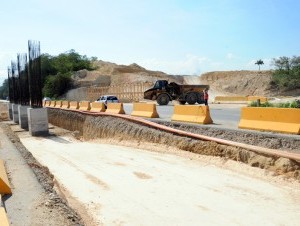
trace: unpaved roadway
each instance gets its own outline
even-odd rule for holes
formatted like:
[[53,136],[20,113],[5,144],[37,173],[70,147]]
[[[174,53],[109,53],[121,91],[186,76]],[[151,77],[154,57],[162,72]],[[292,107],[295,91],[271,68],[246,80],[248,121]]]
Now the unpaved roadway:
[[[59,185],[61,191],[77,211],[81,214],[87,225],[273,225],[300,225],[300,183],[293,180],[285,180],[280,177],[272,177],[270,173],[258,168],[252,168],[244,164],[214,157],[202,156],[177,150],[163,150],[160,145],[146,146],[140,145],[140,149],[129,147],[113,145],[104,140],[96,142],[82,142],[67,134],[63,136],[35,137],[30,137],[27,132],[18,132],[22,142],[40,163],[48,167]],[[144,149],[151,149],[155,151],[149,151]]]

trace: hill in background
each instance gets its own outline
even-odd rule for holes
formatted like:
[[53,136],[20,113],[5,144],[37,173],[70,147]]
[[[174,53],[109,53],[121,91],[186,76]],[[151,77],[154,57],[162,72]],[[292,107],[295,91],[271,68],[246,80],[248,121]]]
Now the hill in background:
[[270,84],[272,75],[272,71],[218,71],[205,73],[199,76],[179,75],[170,75],[160,71],[154,71],[148,70],[136,64],[126,65],[120,65],[113,63],[102,61],[97,61],[93,63],[97,69],[93,71],[81,70],[75,73],[72,77],[77,88],[96,86],[104,86],[119,85],[127,83],[150,82],[154,82],[160,79],[164,79],[170,82],[176,82],[182,84],[206,84],[210,85],[210,97],[213,98],[217,95],[255,95],[272,96],[278,94],[271,88]]

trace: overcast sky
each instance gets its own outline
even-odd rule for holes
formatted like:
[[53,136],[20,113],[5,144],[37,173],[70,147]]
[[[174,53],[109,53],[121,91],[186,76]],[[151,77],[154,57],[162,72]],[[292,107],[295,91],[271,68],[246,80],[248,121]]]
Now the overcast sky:
[[173,74],[186,74],[197,75],[209,71],[258,69],[254,63],[260,58],[265,62],[261,69],[270,69],[270,59],[281,56],[287,56],[300,55],[300,0],[294,0],[160,0],[28,0],[24,1],[16,0],[0,0],[0,83],[7,77],[7,68],[12,60],[16,60],[17,53],[27,52],[27,40],[40,40],[42,53],[47,53],[54,55],[73,49],[82,55],[95,56],[102,60],[122,64],[136,63],[150,70],[158,70]]

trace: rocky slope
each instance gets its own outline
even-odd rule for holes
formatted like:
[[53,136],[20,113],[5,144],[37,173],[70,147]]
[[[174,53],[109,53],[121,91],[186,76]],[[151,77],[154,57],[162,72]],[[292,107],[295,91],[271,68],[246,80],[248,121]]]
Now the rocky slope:
[[215,72],[211,72],[201,75],[200,80],[201,83],[205,83],[210,85],[212,90],[226,94],[231,95],[239,95],[243,96],[252,95],[257,95],[270,96],[274,95],[274,91],[271,88],[270,84],[272,73],[271,71],[217,71]]

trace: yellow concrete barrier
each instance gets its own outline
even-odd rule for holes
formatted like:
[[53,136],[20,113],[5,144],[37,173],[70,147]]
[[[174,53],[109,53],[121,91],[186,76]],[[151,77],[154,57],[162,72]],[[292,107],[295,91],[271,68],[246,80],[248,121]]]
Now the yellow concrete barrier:
[[214,102],[247,102],[248,100],[249,99],[245,96],[216,96],[214,100]]
[[104,103],[98,102],[93,102],[91,103],[91,107],[90,111],[93,112],[105,112],[105,107]]
[[242,109],[240,122],[238,127],[243,129],[262,130],[279,132],[286,133],[296,134],[300,134],[300,109],[294,108],[276,108],[268,107],[270,108],[262,107],[243,107]]
[[79,102],[77,101],[72,101],[71,100],[69,109],[73,109],[74,110],[79,109]]
[[88,111],[91,109],[90,102],[88,101],[81,101],[80,104],[79,110]]
[[56,101],[52,100],[51,102],[50,100],[50,103],[49,107],[55,107],[56,103]]
[[108,103],[107,106],[106,112],[109,113],[121,114],[125,114],[124,108],[123,107],[123,103]]
[[152,118],[159,118],[159,116],[156,109],[156,104],[138,103],[133,103],[133,110],[131,114],[133,116],[138,116]]
[[46,100],[45,103],[44,107],[45,106],[46,107],[51,105],[51,101],[50,100]]
[[46,107],[48,107],[50,104],[50,100],[44,100],[43,102],[43,106]]
[[248,96],[247,99],[248,97],[248,101],[257,101],[259,99],[261,103],[264,103],[268,101],[268,98],[267,97],[259,96]]
[[0,159],[0,194],[12,194],[11,188],[9,182],[6,171],[4,165],[4,161]]
[[213,122],[213,120],[211,118],[209,108],[208,106],[190,105],[175,105],[174,108],[174,113],[171,119],[173,121],[179,121],[196,123],[203,124],[212,124]]
[[9,226],[9,222],[7,217],[5,209],[2,207],[0,207],[0,225],[3,226]]
[[55,108],[61,108],[62,104],[62,101],[61,100],[57,100],[56,102],[55,100]]
[[63,109],[69,108],[70,104],[70,102],[68,101],[62,101],[62,105],[61,108],[65,108]]

